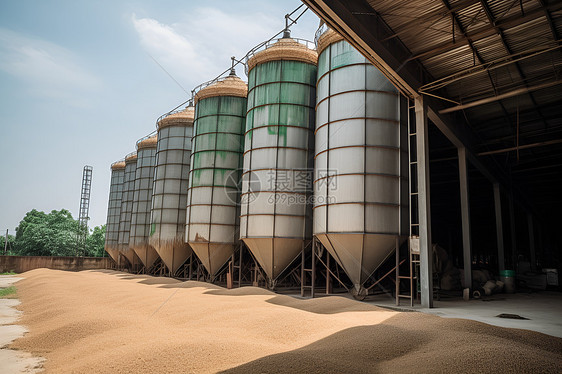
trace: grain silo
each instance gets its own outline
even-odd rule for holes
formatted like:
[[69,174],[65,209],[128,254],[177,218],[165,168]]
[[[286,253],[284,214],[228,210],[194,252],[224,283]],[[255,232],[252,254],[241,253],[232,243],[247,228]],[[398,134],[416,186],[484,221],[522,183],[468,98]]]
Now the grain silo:
[[195,111],[194,132],[188,195],[186,237],[190,246],[211,275],[215,275],[233,254],[239,241],[238,219],[239,213],[238,203],[243,151],[243,137],[245,125],[247,86],[233,71],[228,77],[221,79],[198,91],[194,97]]
[[397,239],[401,233],[401,220],[408,215],[407,204],[408,180],[407,165],[407,142],[404,138],[405,132],[400,123],[400,104],[399,93],[380,71],[366,60],[359,52],[332,30],[328,30],[317,39],[318,63],[317,102],[316,121],[314,234],[343,268],[354,284],[353,294],[366,294],[363,284],[370,276],[394,250]]
[[132,214],[133,197],[135,180],[136,176],[137,156],[136,151],[129,154],[125,157],[125,164],[123,186],[123,192],[121,204],[119,227],[119,238],[118,242],[119,246],[119,251],[129,262],[132,267],[138,264],[137,258],[133,250],[129,246],[130,231]]
[[111,173],[107,220],[106,225],[105,250],[117,264],[119,262],[119,248],[118,244],[119,238],[119,227],[122,196],[125,167],[125,162],[121,160],[111,164]]
[[183,110],[167,114],[160,119],[157,124],[158,132],[156,159],[153,190],[150,234],[149,243],[156,251],[173,275],[192,253],[191,249],[184,239],[185,232],[188,180],[194,116],[194,107],[189,106]]
[[286,33],[284,37],[265,44],[263,49],[249,56],[247,64],[249,70],[248,99],[245,139],[244,170],[242,186],[240,226],[241,237],[266,273],[270,287],[275,286],[275,280],[301,252],[305,241],[311,239],[311,207],[307,199],[311,192],[311,175],[314,135],[313,136],[317,53],[306,42],[293,39]]
[[157,252],[150,246],[148,242],[150,231],[150,221],[152,201],[152,194],[156,157],[157,135],[152,135],[140,139],[137,143],[137,160],[136,175],[133,196],[131,224],[129,244],[141,261],[146,269],[150,268],[158,258]]

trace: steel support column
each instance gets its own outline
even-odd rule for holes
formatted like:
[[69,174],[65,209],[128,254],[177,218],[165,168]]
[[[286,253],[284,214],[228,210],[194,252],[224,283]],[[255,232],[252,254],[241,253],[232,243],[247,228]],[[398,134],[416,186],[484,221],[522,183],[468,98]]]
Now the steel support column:
[[510,222],[511,244],[512,266],[513,270],[516,270],[517,266],[517,236],[516,232],[515,211],[513,193],[509,193],[509,200]]
[[499,271],[505,270],[505,257],[503,235],[503,224],[502,217],[501,198],[500,187],[499,183],[493,183],[494,199],[495,206],[496,228],[497,243],[498,257],[498,265]]
[[529,235],[529,239],[530,261],[530,266],[532,271],[536,271],[536,260],[535,245],[534,228],[533,217],[531,213],[527,213],[527,219]]
[[421,301],[422,307],[429,308],[433,308],[433,274],[432,267],[433,263],[431,233],[430,195],[429,152],[428,129],[427,107],[424,97],[420,96],[415,99],[416,133],[417,159],[418,191],[419,235],[420,243],[420,271]]
[[461,208],[462,228],[463,249],[464,279],[465,288],[469,288],[472,289],[472,267],[471,238],[470,217],[469,194],[468,181],[466,147],[460,147],[458,150],[459,172]]

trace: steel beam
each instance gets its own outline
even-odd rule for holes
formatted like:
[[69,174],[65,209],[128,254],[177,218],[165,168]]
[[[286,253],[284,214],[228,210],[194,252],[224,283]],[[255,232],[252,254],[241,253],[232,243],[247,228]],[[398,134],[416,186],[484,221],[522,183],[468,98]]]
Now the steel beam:
[[535,247],[534,226],[533,217],[531,213],[527,213],[527,220],[529,236],[530,261],[531,270],[536,272],[536,256]]
[[[418,91],[424,84],[435,80],[418,60],[408,61],[412,54],[396,36],[393,30],[387,25],[382,17],[365,0],[302,0],[306,5],[361,53],[389,79],[403,94],[412,98],[419,95]],[[440,109],[445,109],[442,102],[427,97],[428,117],[455,146],[464,146],[467,151],[467,157],[474,166],[493,183],[499,182],[507,191],[512,188],[504,170],[497,165],[490,161],[481,161],[475,154],[477,141],[475,135],[468,126],[460,126],[451,117],[439,113]],[[496,27],[508,28],[535,19],[539,13],[546,9],[551,12],[562,8],[562,2],[529,10],[523,16],[517,15],[497,22]],[[497,34],[496,29],[486,24],[484,37]],[[520,202],[526,202],[525,196],[517,196]],[[475,40],[476,35],[472,35],[470,39]],[[458,44],[458,39],[454,46],[455,49]]]
[[499,271],[505,270],[505,257],[503,235],[502,208],[501,207],[501,194],[500,187],[499,183],[493,183],[494,199],[495,207],[496,229],[497,242],[498,258],[498,265]]
[[509,200],[510,222],[511,244],[512,266],[514,271],[516,270],[517,264],[517,236],[516,232],[515,211],[513,193],[509,193]]
[[463,248],[464,280],[465,288],[470,288],[472,291],[472,263],[471,240],[470,213],[468,178],[467,165],[467,157],[466,148],[462,147],[458,149],[459,173],[461,208],[462,230]]
[[539,90],[562,84],[562,80],[556,80],[536,85],[520,88],[501,94],[483,99],[452,107],[447,108],[439,111],[440,114],[445,114],[478,106],[513,97]]
[[422,307],[429,308],[433,308],[433,259],[431,233],[430,190],[429,157],[429,149],[428,126],[427,107],[424,96],[418,96],[415,100],[416,135],[417,155],[418,195],[419,227],[420,253],[420,269],[421,301]]

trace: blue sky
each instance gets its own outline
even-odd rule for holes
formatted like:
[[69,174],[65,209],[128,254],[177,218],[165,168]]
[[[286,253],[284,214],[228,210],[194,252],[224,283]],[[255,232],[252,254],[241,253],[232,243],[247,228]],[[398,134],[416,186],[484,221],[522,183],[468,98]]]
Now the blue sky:
[[[0,230],[13,232],[27,211],[34,209],[46,211],[68,209],[77,218],[83,165],[89,164],[94,167],[90,212],[90,227],[105,224],[109,188],[110,164],[134,150],[136,141],[154,130],[156,118],[189,98],[185,92],[214,77],[230,66],[230,56],[241,57],[258,43],[267,39],[284,27],[284,15],[300,5],[301,1],[214,1],[172,1],[0,0],[0,157],[2,173],[0,177]],[[292,29],[293,36],[313,40],[319,20],[310,10]],[[179,84],[175,82],[153,61],[152,56]],[[237,74],[246,80],[243,69],[239,68]]]

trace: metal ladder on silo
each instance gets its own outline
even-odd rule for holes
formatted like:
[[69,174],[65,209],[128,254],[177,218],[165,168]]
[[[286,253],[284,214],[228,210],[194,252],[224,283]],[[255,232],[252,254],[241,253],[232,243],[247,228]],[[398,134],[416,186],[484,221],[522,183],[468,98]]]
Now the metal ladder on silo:
[[[396,247],[396,305],[400,306],[400,299],[410,299],[410,307],[413,307],[417,292],[417,277],[420,260],[419,243],[419,219],[417,209],[413,209],[413,202],[417,203],[418,198],[417,183],[417,156],[415,151],[416,137],[415,122],[412,120],[411,109],[415,107],[410,106],[410,99],[408,99],[408,115],[407,128],[408,149],[409,203],[409,229],[408,252],[408,275],[400,275],[400,250]],[[408,280],[409,294],[400,293],[400,288],[401,280]],[[415,181],[411,178],[415,174]]]

